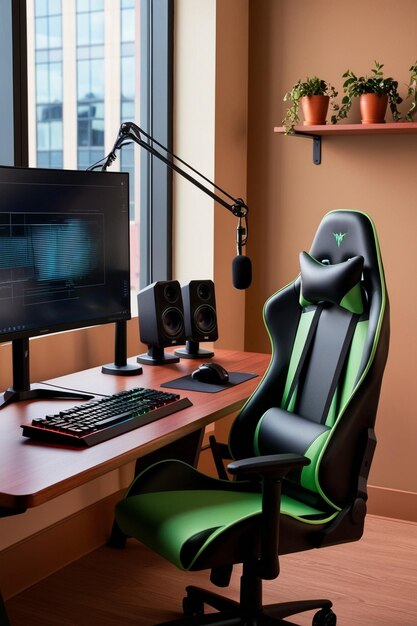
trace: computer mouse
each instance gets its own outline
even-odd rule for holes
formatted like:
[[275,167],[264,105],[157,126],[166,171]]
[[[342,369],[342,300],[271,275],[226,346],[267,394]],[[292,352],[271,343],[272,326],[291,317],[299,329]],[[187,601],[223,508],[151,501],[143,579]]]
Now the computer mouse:
[[197,380],[201,382],[213,384],[222,384],[227,383],[229,379],[229,375],[227,371],[224,367],[217,363],[212,362],[200,364],[199,368],[193,371],[191,375],[192,379]]

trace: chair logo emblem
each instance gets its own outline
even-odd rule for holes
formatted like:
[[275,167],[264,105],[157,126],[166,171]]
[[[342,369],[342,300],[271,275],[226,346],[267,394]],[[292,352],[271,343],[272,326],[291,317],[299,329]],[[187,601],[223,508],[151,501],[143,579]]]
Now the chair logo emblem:
[[338,247],[340,247],[347,233],[336,233],[334,232],[332,233],[334,237]]

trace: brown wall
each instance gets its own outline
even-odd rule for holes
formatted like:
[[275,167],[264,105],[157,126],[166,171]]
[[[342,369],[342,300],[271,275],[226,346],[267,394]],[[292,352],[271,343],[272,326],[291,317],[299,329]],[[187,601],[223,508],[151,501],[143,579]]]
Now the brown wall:
[[[360,74],[368,74],[375,59],[385,64],[386,73],[398,78],[401,93],[405,94],[409,68],[417,59],[415,28],[417,21],[417,3],[413,0],[400,0],[394,4],[386,0],[352,0],[348,3],[332,0],[251,0],[249,22],[249,132],[248,155],[248,200],[251,211],[249,251],[254,267],[254,280],[246,301],[246,350],[269,350],[269,341],[263,328],[262,307],[267,297],[298,274],[298,251],[309,248],[316,228],[323,214],[335,208],[350,208],[368,212],[375,221],[380,241],[391,303],[392,336],[377,425],[378,447],[370,479],[373,485],[417,493],[417,465],[416,454],[417,428],[415,397],[417,314],[415,288],[417,215],[416,206],[417,139],[416,135],[383,137],[330,137],[323,141],[322,165],[312,165],[311,140],[274,135],[273,128],[280,125],[285,111],[282,95],[299,79],[316,74],[332,83],[341,91],[343,72],[348,68]],[[356,102],[348,122],[358,121]]]

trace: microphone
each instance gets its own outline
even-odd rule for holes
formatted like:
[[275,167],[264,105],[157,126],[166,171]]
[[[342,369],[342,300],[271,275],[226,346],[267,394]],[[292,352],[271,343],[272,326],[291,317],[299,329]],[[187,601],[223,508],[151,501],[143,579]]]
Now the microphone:
[[242,247],[246,244],[247,232],[247,228],[241,226],[241,217],[239,220],[236,232],[237,255],[232,262],[232,281],[235,288],[243,290],[248,288],[250,286],[252,279],[252,264],[250,258],[242,254]]
[[244,255],[239,255],[233,258],[232,265],[232,277],[233,285],[235,288],[243,290],[246,289],[250,286],[252,279],[252,264],[250,258]]

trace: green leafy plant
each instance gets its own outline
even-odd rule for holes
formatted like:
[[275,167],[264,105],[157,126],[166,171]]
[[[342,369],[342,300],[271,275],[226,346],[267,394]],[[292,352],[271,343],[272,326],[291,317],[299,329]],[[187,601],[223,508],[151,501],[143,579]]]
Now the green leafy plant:
[[341,119],[346,118],[350,110],[354,98],[364,94],[374,93],[380,95],[387,95],[390,108],[394,121],[398,121],[402,118],[397,106],[403,101],[398,92],[398,82],[391,77],[384,77],[382,69],[384,65],[375,60],[375,66],[371,70],[371,76],[356,76],[349,68],[342,76],[346,79],[343,85],[344,93],[345,93],[340,106],[336,104],[332,107],[336,114],[331,117],[331,123],[336,123]]
[[292,102],[291,106],[287,109],[286,114],[282,122],[286,134],[290,134],[294,133],[294,127],[299,121],[299,109],[301,98],[305,96],[323,95],[329,96],[332,101],[338,94],[334,87],[329,83],[315,76],[304,81],[299,80],[284,96],[283,100],[287,102],[290,101]]
[[407,97],[412,99],[411,105],[405,115],[405,121],[413,121],[413,118],[417,110],[417,60],[414,65],[410,67],[410,80],[408,86]]

